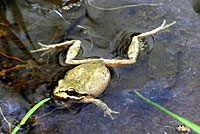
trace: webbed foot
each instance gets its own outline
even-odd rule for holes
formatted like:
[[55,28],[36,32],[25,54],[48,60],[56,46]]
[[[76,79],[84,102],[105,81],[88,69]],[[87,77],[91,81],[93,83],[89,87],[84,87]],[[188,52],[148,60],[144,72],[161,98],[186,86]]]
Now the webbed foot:
[[119,114],[119,112],[111,110],[108,106],[107,108],[104,112],[104,117],[108,116],[107,115],[113,120],[115,118],[111,115],[114,114]]
[[119,112],[111,110],[107,105],[108,104],[106,104],[102,101],[98,99],[92,98],[83,98],[85,99],[81,100],[81,102],[86,103],[93,103],[99,107],[104,111],[104,116],[110,115],[109,116],[113,121],[114,117],[111,115],[114,114],[119,114]]

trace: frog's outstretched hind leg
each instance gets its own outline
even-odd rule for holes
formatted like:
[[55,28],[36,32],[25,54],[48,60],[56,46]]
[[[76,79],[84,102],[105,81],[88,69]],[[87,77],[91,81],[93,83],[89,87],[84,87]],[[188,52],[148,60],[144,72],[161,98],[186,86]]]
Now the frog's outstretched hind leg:
[[136,62],[138,55],[140,52],[140,47],[142,46],[139,46],[144,44],[141,44],[140,40],[143,38],[159,32],[175,24],[177,22],[175,21],[169,24],[164,24],[167,22],[164,20],[161,26],[157,28],[156,28],[153,30],[143,33],[142,33],[138,35],[133,37],[128,49],[128,59],[102,59],[107,66],[116,66],[130,64],[134,64]]
[[80,101],[83,103],[93,103],[99,107],[104,111],[104,116],[108,115],[113,121],[114,117],[113,118],[112,114],[119,114],[119,112],[114,111],[110,109],[107,105],[108,104],[106,104],[102,101],[98,99],[90,98],[85,98]]
[[175,24],[177,22],[175,21],[169,24],[165,25],[166,24],[166,20],[164,20],[161,26],[155,29],[148,32],[142,33],[136,36],[139,38],[146,37],[150,35],[152,35],[166,29],[171,26]]
[[81,41],[77,40],[69,40],[71,41],[66,41],[61,43],[49,45],[46,45],[39,42],[38,45],[42,47],[41,48],[34,50],[29,51],[32,53],[44,51],[47,51],[43,53],[47,54],[45,53],[50,52],[52,51],[55,50],[62,48],[65,48],[63,47],[71,45],[78,41],[79,42]]
[[133,37],[129,47],[128,50],[128,55],[130,62],[130,64],[136,63],[135,62],[140,50],[140,39],[146,37],[157,33],[163,30],[164,30],[169,27],[175,24],[177,22],[175,21],[171,23],[166,25],[166,21],[164,20],[161,26],[150,31],[143,33],[142,33],[138,35]]

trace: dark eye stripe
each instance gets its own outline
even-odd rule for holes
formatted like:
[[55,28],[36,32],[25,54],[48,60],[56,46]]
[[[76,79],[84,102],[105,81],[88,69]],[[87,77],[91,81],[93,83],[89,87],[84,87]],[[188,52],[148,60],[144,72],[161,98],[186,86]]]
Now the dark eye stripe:
[[[69,90],[65,90],[65,91],[59,91],[59,92],[64,92],[70,96],[76,96],[76,97],[87,96],[87,94],[81,94],[75,91],[75,89],[71,88]],[[69,91],[70,90],[70,91]]]
[[64,92],[71,96],[77,96],[78,94],[75,90],[73,91],[66,91]]

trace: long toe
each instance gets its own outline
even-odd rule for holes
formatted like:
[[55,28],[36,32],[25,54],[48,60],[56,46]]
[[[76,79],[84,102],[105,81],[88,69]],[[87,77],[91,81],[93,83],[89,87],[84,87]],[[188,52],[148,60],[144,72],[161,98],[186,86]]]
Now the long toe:
[[119,114],[119,112],[111,110],[112,109],[106,109],[108,110],[104,111],[104,116],[109,115],[109,117],[113,120],[114,119],[112,115],[113,114]]

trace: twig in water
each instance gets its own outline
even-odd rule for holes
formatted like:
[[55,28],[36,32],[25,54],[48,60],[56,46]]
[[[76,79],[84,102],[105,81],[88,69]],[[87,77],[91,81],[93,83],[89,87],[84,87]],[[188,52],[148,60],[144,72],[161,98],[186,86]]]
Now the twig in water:
[[2,69],[1,73],[0,71],[0,76],[6,76],[6,73],[19,68],[26,67],[26,65],[17,65],[9,69]]
[[58,107],[49,112],[37,118],[36,121],[46,116],[47,116],[55,111],[59,109],[65,109],[67,107]]
[[[84,30],[91,36],[98,38],[103,38],[103,37],[96,35],[92,34],[87,28],[87,27],[79,25],[75,26],[77,27]],[[59,15],[64,21],[65,22],[70,25],[72,24],[66,20],[61,13],[56,10],[52,10]]]
[[31,64],[27,61],[25,61],[18,58],[17,57],[9,56],[1,52],[0,53],[0,54],[8,58],[17,60],[23,63]]
[[135,7],[144,6],[156,6],[163,5],[163,3],[153,4],[145,4],[131,5],[120,6],[120,7],[106,8],[98,7],[92,4],[90,1],[86,0],[88,2],[88,6],[89,5],[94,8],[101,10],[105,10],[109,11],[122,9],[125,8]]
[[0,112],[4,120],[5,120],[8,125],[9,129],[9,133],[11,134],[11,126],[10,122],[6,119],[1,108],[0,107]]
[[61,17],[64,21],[65,22],[70,25],[71,23],[66,20],[62,15],[61,13],[56,10],[52,10]]

